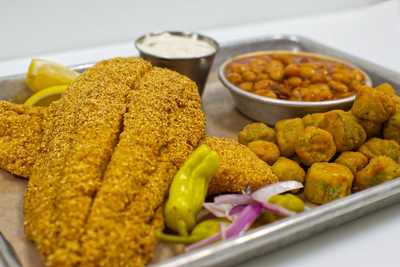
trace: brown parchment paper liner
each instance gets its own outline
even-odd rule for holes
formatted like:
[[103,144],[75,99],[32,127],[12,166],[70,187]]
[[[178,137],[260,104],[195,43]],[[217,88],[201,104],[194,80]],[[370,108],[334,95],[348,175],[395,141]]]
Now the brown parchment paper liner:
[[0,169],[0,230],[4,236],[11,244],[14,248],[23,266],[30,267],[45,266],[44,262],[39,252],[34,245],[25,235],[23,224],[24,220],[24,215],[22,211],[23,205],[23,197],[27,186],[28,180],[24,178],[12,175]]
[[[8,241],[12,244],[21,262],[24,267],[44,267],[45,263],[40,254],[33,243],[26,238],[23,225],[24,215],[22,211],[23,205],[23,197],[28,181],[27,179],[12,175],[0,169],[0,230]],[[229,92],[220,82],[216,71],[210,74],[202,98],[202,109],[206,117],[206,133],[213,136],[237,139],[237,135],[246,125],[255,122],[244,116],[236,109],[235,104]],[[155,250],[153,262],[159,262],[184,252],[184,246],[179,244],[173,245],[169,244],[159,243]]]

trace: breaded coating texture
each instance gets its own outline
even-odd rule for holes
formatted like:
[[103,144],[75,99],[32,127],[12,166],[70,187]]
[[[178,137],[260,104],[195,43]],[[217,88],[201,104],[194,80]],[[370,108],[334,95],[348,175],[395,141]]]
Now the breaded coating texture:
[[317,127],[318,127],[319,124],[323,119],[325,115],[325,113],[312,113],[314,114],[309,114],[305,116],[302,118],[304,127],[312,126]]
[[355,174],[362,169],[367,165],[369,160],[368,159],[364,154],[358,152],[350,151],[346,151],[341,153],[339,157],[334,161],[335,163],[343,165],[347,167],[352,171],[353,175],[357,175]]
[[107,71],[107,75],[98,78],[93,82],[94,88],[87,100],[82,101],[83,106],[80,112],[75,115],[76,124],[74,142],[66,161],[66,165],[60,181],[61,185],[59,189],[56,202],[57,208],[54,215],[57,226],[56,233],[59,237],[57,244],[57,249],[50,259],[54,266],[58,266],[59,259],[64,266],[68,266],[69,262],[64,262],[65,254],[74,262],[80,243],[79,239],[83,234],[84,226],[91,207],[92,201],[97,192],[106,167],[116,145],[122,128],[123,116],[126,112],[127,95],[135,83],[145,72],[150,70],[151,64],[137,58],[127,60],[105,61],[101,63]]
[[377,91],[379,91],[389,95],[395,95],[395,91],[391,85],[387,83],[383,83],[385,84],[382,84],[374,88]]
[[367,135],[367,139],[374,137],[377,133],[378,135],[382,127],[382,123],[379,123],[373,122],[369,120],[363,119],[356,117],[355,117],[358,124],[362,126],[364,129]]
[[384,156],[377,156],[379,157],[372,158],[367,166],[356,174],[355,183],[359,189],[359,190],[363,190],[374,186],[391,180],[400,176],[400,165],[392,159],[388,157]]
[[[300,183],[304,183],[305,177],[305,172],[303,168],[296,162],[290,159],[283,157],[279,157],[277,161],[271,167],[273,172],[279,179],[279,181],[294,180],[300,182]],[[293,193],[297,193],[300,189],[296,189],[291,191]]]
[[275,174],[273,174],[269,165],[260,159],[248,148],[235,140],[227,138],[220,138],[209,136],[205,136],[199,141],[198,146],[204,144],[210,147],[210,149],[216,150],[220,157],[221,163],[216,173],[209,184],[208,195],[226,192],[236,192],[241,193],[248,183],[253,191],[257,190],[262,187],[272,183],[278,182],[279,180]]
[[244,127],[243,131],[239,132],[238,135],[238,140],[240,144],[247,145],[254,141],[261,140],[270,142],[277,143],[275,130],[269,127],[265,124],[260,122],[256,122],[256,123],[251,124]]
[[295,118],[293,119],[287,119],[279,121],[275,126],[277,133],[277,143],[280,150],[281,156],[290,157],[295,153],[295,147],[297,142],[298,136],[302,133],[304,129],[303,120],[300,118]]
[[43,126],[44,134],[39,153],[32,171],[24,201],[25,229],[28,238],[35,242],[39,250],[50,265],[61,266],[72,266],[80,259],[76,254],[80,246],[79,238],[83,233],[84,225],[108,162],[111,156],[121,130],[123,117],[126,111],[126,96],[133,86],[135,81],[151,68],[151,64],[139,58],[117,59],[102,61],[86,71],[75,80],[65,92],[60,100],[51,104],[48,113],[49,118]]
[[396,95],[391,95],[391,97],[395,105],[399,105],[400,103],[400,97]]
[[369,159],[371,159],[378,156],[386,156],[391,158],[397,162],[400,162],[400,146],[397,141],[392,140],[388,140],[377,138],[372,138],[368,140],[357,149],[357,152],[359,152],[363,154]]
[[395,140],[396,142],[400,142],[400,104],[396,104],[396,106],[395,110],[388,120],[384,122],[383,131],[383,137],[386,139]]
[[280,156],[280,152],[278,147],[275,143],[262,140],[258,140],[250,143],[247,146],[250,150],[258,156],[258,157],[269,165],[272,166]]
[[42,139],[43,133],[42,125],[47,109],[43,107],[31,107],[9,103],[4,101],[0,101],[0,168],[13,174],[28,178],[29,177],[39,149],[39,145]]
[[297,142],[295,148],[296,153],[300,158],[303,164],[307,166],[311,166],[314,162],[325,162],[330,160],[334,156],[336,152],[336,147],[332,135],[328,132],[322,129],[312,126],[308,126],[298,137]]
[[307,170],[305,187],[304,190],[304,196],[310,201],[317,204],[324,204],[351,194],[351,189],[354,178],[354,176],[350,169],[345,166],[335,163],[322,162],[318,163],[315,163]]
[[366,141],[366,133],[363,127],[357,123],[356,119],[352,113],[341,110],[333,110],[326,113],[323,119],[319,124],[319,128],[321,128],[329,132],[333,137],[334,142],[336,146],[336,152],[350,151],[357,148]]
[[85,233],[81,240],[82,246],[80,252],[82,258],[79,266],[143,266],[150,261],[157,241],[154,235],[154,230],[158,229],[162,230],[164,226],[164,220],[160,213],[171,182],[178,169],[193,151],[199,139],[204,135],[205,119],[200,108],[200,99],[195,83],[183,76],[166,69],[154,68],[152,72],[146,73],[128,97],[128,111],[124,117],[124,129],[104,176],[101,187],[95,199],[85,227]]
[[369,86],[365,85],[357,92],[351,111],[354,115],[360,118],[372,121],[373,122],[380,123],[385,121],[388,119],[395,107],[394,101],[392,99],[391,95],[386,94],[380,91],[378,91]]

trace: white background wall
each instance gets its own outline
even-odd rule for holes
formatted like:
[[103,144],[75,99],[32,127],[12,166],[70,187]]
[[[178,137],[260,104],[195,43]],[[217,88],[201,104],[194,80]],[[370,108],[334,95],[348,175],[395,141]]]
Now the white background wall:
[[[264,21],[274,21],[286,19],[290,17],[302,17],[314,14],[326,14],[373,4],[380,0],[248,0],[244,1],[232,0],[200,0],[196,1],[184,0],[125,0],[117,1],[99,0],[95,1],[83,0],[70,0],[66,1],[48,0],[0,0],[0,61],[39,54],[56,52],[74,49],[82,49],[113,44],[123,42],[132,41],[145,33],[157,30],[190,30],[200,32],[206,30],[244,25]],[[269,33],[259,33],[264,36]]]

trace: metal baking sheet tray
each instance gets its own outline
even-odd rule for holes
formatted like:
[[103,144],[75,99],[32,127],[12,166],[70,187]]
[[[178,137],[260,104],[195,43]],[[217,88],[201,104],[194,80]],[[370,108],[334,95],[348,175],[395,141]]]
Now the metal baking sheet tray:
[[[318,206],[302,213],[258,228],[248,232],[241,236],[222,241],[194,251],[176,256],[159,262],[155,262],[150,266],[186,266],[190,267],[201,266],[228,266],[237,264],[278,249],[290,244],[309,237],[398,202],[400,201],[400,179],[395,179],[391,181],[351,195],[324,205]],[[215,59],[203,96],[203,110],[207,118],[206,134],[234,138],[238,131],[242,129],[245,123],[251,123],[251,121],[234,108],[234,103],[229,94],[218,81],[216,73],[222,62],[234,56],[250,52],[268,50],[276,50],[301,51],[321,54],[340,59],[353,64],[367,72],[376,86],[388,81],[400,96],[400,74],[323,45],[303,37],[291,35],[276,34],[256,39],[240,41],[232,43],[221,44],[221,48]],[[0,78],[0,99],[18,103],[22,103],[32,94],[25,84],[25,75],[17,75]],[[214,111],[211,105],[221,105],[212,103],[219,99],[223,99],[227,106],[218,116]],[[234,117],[239,120],[238,126],[229,128],[230,131],[221,130],[225,125],[223,119],[230,119]],[[71,67],[80,72],[94,64],[86,64]],[[212,121],[208,118],[216,116]]]

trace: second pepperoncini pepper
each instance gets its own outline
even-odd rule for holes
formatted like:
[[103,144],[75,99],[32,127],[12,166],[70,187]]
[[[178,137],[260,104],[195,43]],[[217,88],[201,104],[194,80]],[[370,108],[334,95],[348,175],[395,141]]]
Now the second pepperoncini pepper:
[[217,152],[204,145],[200,145],[190,156],[176,174],[171,185],[169,192],[169,196],[164,211],[165,218],[167,226],[172,230],[177,232],[182,236],[188,236],[188,232],[193,229],[196,223],[197,215],[202,208],[202,204],[205,200],[209,183],[216,172],[220,164],[220,158]]
[[294,211],[298,213],[304,211],[304,203],[299,197],[295,196],[292,194],[287,194],[285,195],[276,195],[271,197],[268,201],[269,203],[276,204],[280,205],[289,210]]
[[[289,210],[299,213],[304,211],[304,202],[298,197],[292,194],[287,194],[285,195],[276,195],[269,198],[268,202],[273,204],[277,204],[280,205]],[[267,212],[262,216],[258,219],[259,223],[260,224],[264,224],[269,223],[285,218],[286,216],[275,214],[276,213]]]
[[213,219],[209,219],[201,222],[194,227],[189,236],[183,236],[171,235],[165,234],[160,231],[156,231],[155,234],[159,241],[170,243],[178,243],[187,245],[195,243],[207,238],[219,232],[220,228],[220,223],[230,223],[232,222],[225,218],[215,218]]

